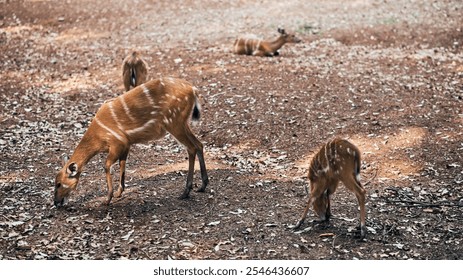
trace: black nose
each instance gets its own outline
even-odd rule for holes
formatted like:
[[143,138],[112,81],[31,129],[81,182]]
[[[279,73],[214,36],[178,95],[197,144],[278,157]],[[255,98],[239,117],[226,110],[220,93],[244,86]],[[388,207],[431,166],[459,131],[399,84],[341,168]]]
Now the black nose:
[[62,206],[64,201],[64,199],[60,200],[54,200],[54,205],[57,207]]

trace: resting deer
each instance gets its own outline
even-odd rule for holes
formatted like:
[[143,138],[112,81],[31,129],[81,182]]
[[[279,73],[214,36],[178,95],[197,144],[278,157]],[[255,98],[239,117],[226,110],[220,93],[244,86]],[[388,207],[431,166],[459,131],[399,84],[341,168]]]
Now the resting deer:
[[192,132],[188,123],[190,118],[197,120],[200,115],[198,97],[194,87],[188,82],[180,79],[164,78],[150,81],[106,102],[100,107],[70,159],[66,161],[55,178],[54,205],[61,206],[72,190],[76,189],[81,174],[84,167],[93,156],[104,151],[108,153],[104,167],[108,191],[107,198],[104,204],[108,205],[113,197],[113,188],[110,171],[111,166],[119,159],[120,173],[119,187],[114,196],[119,198],[124,190],[125,171],[126,161],[131,145],[161,138],[168,132],[176,138],[181,144],[185,145],[188,153],[189,165],[185,190],[179,198],[184,199],[188,197],[193,185],[194,166],[196,154],[198,157],[201,171],[202,185],[197,191],[204,192],[208,183],[208,178],[203,153],[203,145]]
[[279,54],[278,51],[285,43],[298,43],[302,41],[293,34],[286,33],[284,29],[277,28],[280,35],[278,38],[272,41],[268,41],[260,39],[248,38],[240,38],[236,39],[234,44],[233,51],[236,54],[240,54],[260,56],[275,56]]
[[135,87],[140,85],[146,82],[148,73],[148,65],[141,57],[136,51],[134,51],[123,60],[122,71],[122,75],[124,86],[126,91],[130,90],[130,86]]
[[324,145],[315,155],[310,164],[308,176],[310,184],[310,196],[302,216],[295,226],[296,229],[302,225],[306,217],[311,206],[314,205],[314,210],[318,215],[321,221],[328,221],[331,215],[330,204],[330,197],[335,191],[340,181],[351,191],[356,195],[360,208],[360,233],[362,240],[366,235],[365,216],[365,198],[366,192],[360,182],[361,155],[359,149],[351,143],[346,140],[337,138]]

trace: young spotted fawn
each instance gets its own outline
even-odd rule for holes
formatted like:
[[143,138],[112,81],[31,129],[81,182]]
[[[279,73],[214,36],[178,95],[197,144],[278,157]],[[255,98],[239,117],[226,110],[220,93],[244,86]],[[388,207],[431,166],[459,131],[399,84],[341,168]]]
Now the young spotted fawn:
[[337,138],[325,144],[314,156],[310,164],[308,176],[310,184],[310,196],[302,216],[295,226],[295,229],[299,228],[303,223],[311,206],[314,205],[314,210],[318,215],[321,221],[328,221],[331,215],[330,204],[330,197],[335,191],[340,181],[351,191],[356,195],[360,208],[360,235],[362,239],[366,236],[365,215],[365,200],[366,192],[360,182],[361,155],[359,149],[351,143],[346,140]]

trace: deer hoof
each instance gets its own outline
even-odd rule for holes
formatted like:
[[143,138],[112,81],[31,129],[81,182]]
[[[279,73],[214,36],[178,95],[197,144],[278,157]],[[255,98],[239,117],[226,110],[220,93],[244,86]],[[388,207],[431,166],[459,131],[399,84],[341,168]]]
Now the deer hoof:
[[121,197],[123,191],[120,189],[119,189],[114,193],[114,197],[117,198]]
[[197,189],[197,192],[205,192],[206,186],[208,186],[203,184],[201,187],[202,188]]
[[189,192],[185,191],[179,198],[179,199],[184,200],[189,198]]

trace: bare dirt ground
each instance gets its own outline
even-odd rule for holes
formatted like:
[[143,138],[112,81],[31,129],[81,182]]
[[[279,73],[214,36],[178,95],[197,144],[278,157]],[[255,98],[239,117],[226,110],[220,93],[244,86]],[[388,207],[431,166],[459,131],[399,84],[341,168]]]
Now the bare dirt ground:
[[[107,1],[1,0],[0,8],[0,259],[412,259],[463,259],[463,1],[361,1],[227,1],[213,0],[191,1],[113,0]],[[71,154],[99,106],[106,100],[123,93],[120,69],[122,59],[132,49],[140,50],[150,66],[150,77],[172,76],[185,78],[201,90],[202,122],[193,128],[204,145],[211,182],[206,193],[193,192],[189,200],[179,200],[186,179],[187,153],[172,137],[134,147],[128,159],[128,190],[108,207],[100,206],[106,194],[103,166],[104,155],[97,155],[86,167],[78,188],[65,207],[58,209],[52,206],[54,178],[61,165],[61,154]],[[320,225],[307,222],[302,231],[296,232],[288,228],[300,217],[306,202],[307,167],[312,154],[324,143],[337,136],[349,139],[363,152],[362,179],[368,181],[367,222],[368,233],[365,242],[358,239],[358,207],[355,197],[341,185],[333,198],[331,224]],[[279,26],[295,32],[303,43],[283,46],[278,57],[266,58],[233,55],[230,51],[235,37],[246,34],[273,39]],[[316,219],[311,211],[309,220]]]

